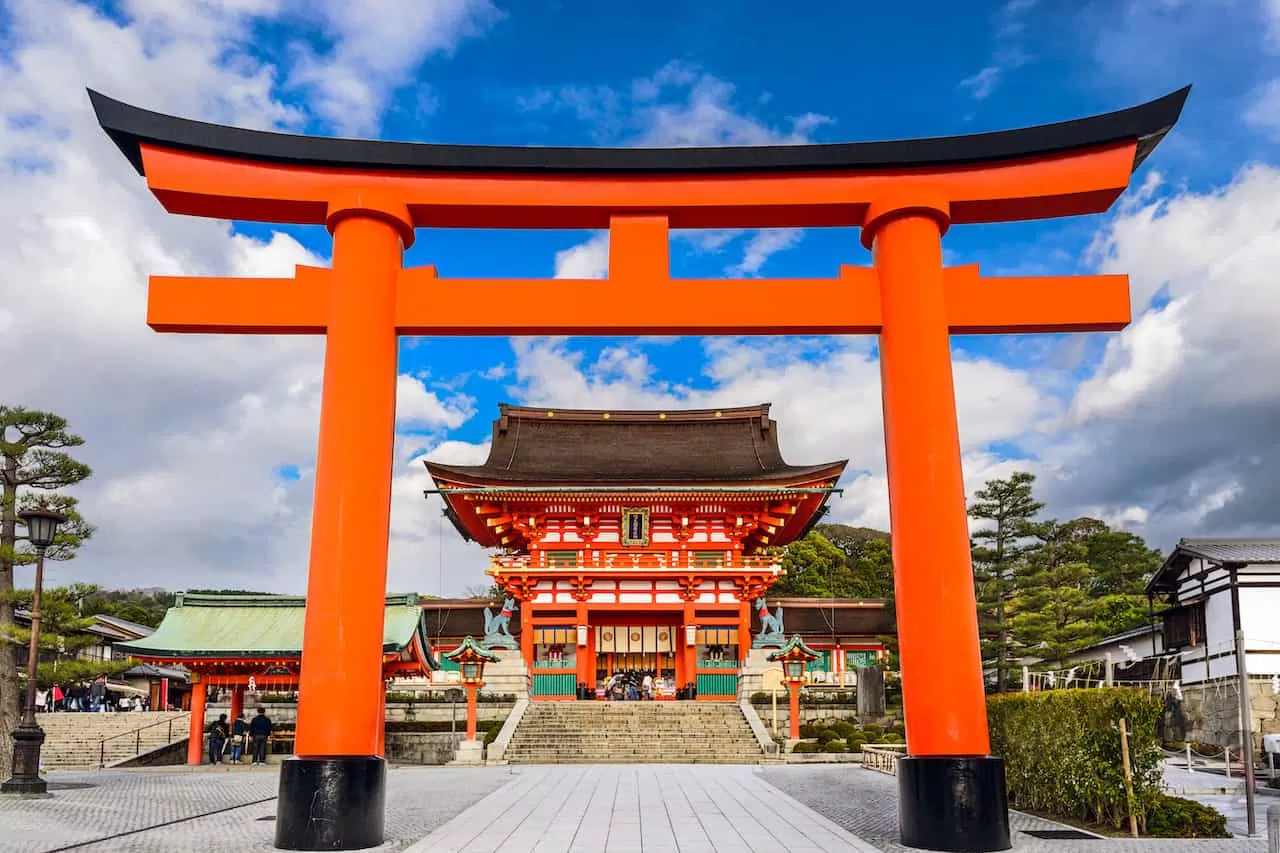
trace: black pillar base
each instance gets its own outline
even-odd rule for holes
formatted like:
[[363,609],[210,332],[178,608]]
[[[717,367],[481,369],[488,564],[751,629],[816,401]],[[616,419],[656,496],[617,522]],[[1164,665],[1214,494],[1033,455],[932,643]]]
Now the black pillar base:
[[340,851],[364,849],[381,845],[384,839],[386,764],[381,757],[305,757],[291,756],[282,763],[280,777],[275,838],[275,845],[278,849],[312,851]]
[[953,853],[990,853],[1011,849],[1011,844],[1004,765],[1003,759],[989,756],[948,757],[944,756],[907,756],[898,761],[901,843],[909,847]]
[[0,793],[11,794],[42,795],[47,793],[47,782],[39,776],[41,750],[45,737],[43,729],[33,723],[28,725],[29,719],[24,721],[12,732],[13,746],[12,777],[0,785]]

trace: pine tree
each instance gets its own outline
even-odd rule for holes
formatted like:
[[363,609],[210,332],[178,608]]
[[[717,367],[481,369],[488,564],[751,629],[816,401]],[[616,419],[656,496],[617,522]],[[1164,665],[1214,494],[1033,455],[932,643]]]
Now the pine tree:
[[90,468],[72,457],[66,450],[83,444],[83,438],[68,432],[66,420],[54,414],[0,405],[0,778],[8,778],[11,772],[11,737],[21,703],[15,644],[19,639],[14,620],[14,567],[31,564],[36,559],[25,534],[25,525],[17,515],[25,508],[40,505],[64,513],[70,520],[59,528],[58,537],[45,554],[51,560],[69,560],[93,531],[76,512],[76,499],[53,491],[78,484],[90,476]]
[[1036,477],[1028,472],[1016,472],[1007,479],[992,479],[976,493],[968,511],[971,517],[992,523],[973,533],[972,555],[983,659],[994,662],[997,692],[1004,692],[1014,665],[1016,646],[1010,623],[1012,601],[1016,590],[1017,570],[1027,549],[1029,525],[1044,505],[1034,499],[1032,488]]
[[1089,592],[1100,601],[1097,617],[1102,635],[1109,636],[1142,626],[1149,621],[1150,605],[1145,593],[1145,585],[1163,562],[1162,554],[1157,550],[1149,548],[1141,537],[1125,531],[1112,530],[1105,523],[1092,519],[1078,519],[1072,524],[1080,524],[1084,532],[1081,540],[1086,549],[1086,559],[1093,572]]
[[1026,551],[1016,579],[1017,591],[1010,623],[1015,641],[1019,646],[1060,667],[1071,653],[1100,639],[1105,634],[1098,619],[1104,602],[1090,593],[1095,574],[1087,561],[1087,535],[1076,522],[1060,523],[1054,519],[1028,525],[1028,531],[1036,543]]

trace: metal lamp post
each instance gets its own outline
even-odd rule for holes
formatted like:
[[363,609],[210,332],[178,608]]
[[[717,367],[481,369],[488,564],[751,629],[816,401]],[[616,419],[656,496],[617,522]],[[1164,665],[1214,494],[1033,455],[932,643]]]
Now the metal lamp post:
[[477,691],[483,684],[484,663],[499,661],[498,657],[477,644],[471,636],[467,636],[458,648],[444,655],[446,659],[459,664],[461,679],[467,694],[467,729],[466,740],[473,743],[476,739],[477,729]]
[[46,794],[48,784],[39,776],[41,748],[46,736],[36,720],[36,690],[44,558],[46,550],[54,541],[58,526],[68,520],[66,516],[48,509],[38,508],[18,513],[19,517],[26,523],[28,539],[36,551],[36,565],[31,614],[31,633],[28,656],[27,681],[23,716],[13,735],[13,776],[0,786],[0,793]]
[[768,662],[779,662],[783,664],[784,678],[790,690],[790,707],[789,738],[793,741],[799,740],[799,689],[805,679],[805,672],[808,664],[818,658],[817,653],[805,645],[799,635],[794,635],[785,646],[767,657]]

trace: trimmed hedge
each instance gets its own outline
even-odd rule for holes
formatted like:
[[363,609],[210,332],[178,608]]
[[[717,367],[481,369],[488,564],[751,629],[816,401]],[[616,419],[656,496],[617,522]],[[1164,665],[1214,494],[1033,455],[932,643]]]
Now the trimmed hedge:
[[1153,837],[1178,838],[1224,838],[1231,837],[1226,828],[1226,818],[1212,807],[1187,799],[1161,794],[1146,817],[1146,834]]
[[1166,811],[1161,802],[1161,752],[1157,724],[1163,710],[1161,702],[1143,692],[1122,688],[1091,688],[1000,695],[988,698],[988,713],[993,753],[1005,758],[1010,806],[1022,809],[1119,829],[1128,819],[1118,722],[1123,717],[1126,721],[1136,809],[1140,827],[1146,828],[1147,816]]

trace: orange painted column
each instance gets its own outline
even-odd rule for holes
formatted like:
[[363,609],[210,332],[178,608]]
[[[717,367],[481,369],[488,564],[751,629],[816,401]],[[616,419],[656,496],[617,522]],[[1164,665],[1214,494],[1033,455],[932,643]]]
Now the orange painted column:
[[[696,644],[686,644],[687,634],[680,639],[684,662],[684,675],[678,686],[684,687],[688,684],[696,684],[697,678],[697,658],[698,650]],[[684,625],[694,625],[696,638],[696,612],[694,603],[686,603],[684,610]]]
[[382,685],[382,689],[380,695],[380,723],[377,727],[377,739],[375,756],[385,756],[386,696],[387,685],[384,679]]
[[[595,680],[593,675],[589,676],[593,669],[594,665],[589,652],[589,646],[577,646],[577,626],[586,626],[588,621],[587,606],[585,602],[579,602],[576,607],[576,621],[573,641],[576,667],[576,679],[578,683],[594,687]],[[588,635],[588,644],[590,639]]]
[[329,225],[334,237],[332,288],[324,370],[307,600],[299,689],[296,755],[320,757],[371,756],[378,755],[384,698],[382,660],[398,358],[395,319],[396,286],[404,245],[413,237],[407,210],[389,204],[384,211],[353,205],[330,205]]
[[245,689],[243,686],[233,686],[231,690],[229,720],[233,723],[243,712],[243,708]]
[[899,644],[906,727],[912,732],[909,754],[921,756],[984,756],[990,753],[949,338],[943,282],[941,237],[949,223],[946,202],[918,205],[871,206],[862,238],[873,242],[874,264],[879,276],[883,322],[880,356]]
[[751,611],[752,603],[744,598],[739,604],[738,655],[739,667],[744,666],[751,648],[751,636],[750,632],[751,622]]
[[466,740],[475,742],[477,733],[477,718],[478,712],[477,701],[478,685],[472,684],[466,685],[467,697],[467,729]]
[[199,765],[203,763],[204,757],[204,742],[205,708],[207,700],[207,683],[202,679],[193,683],[190,700],[189,735],[187,758],[187,765]]
[[532,669],[534,662],[534,639],[533,616],[532,612],[533,606],[532,600],[519,602],[519,609],[521,630],[520,643],[521,654],[527,666]]
[[794,740],[799,740],[800,715],[799,692],[799,685],[794,683],[789,683],[789,739]]

